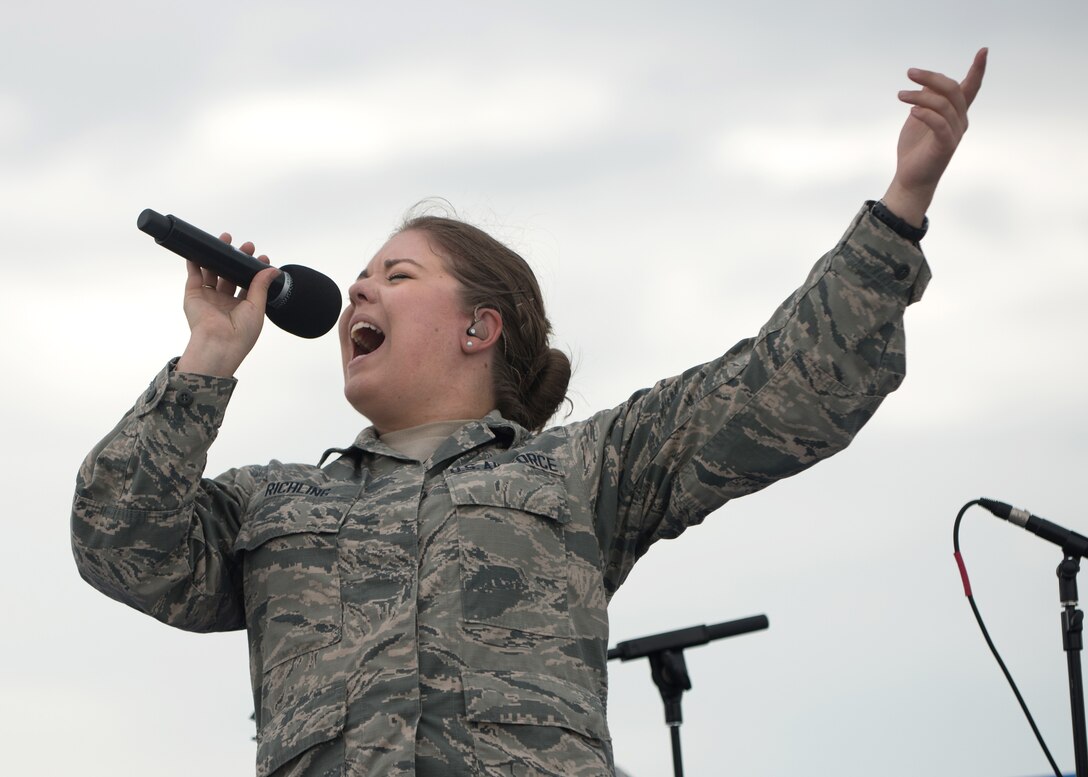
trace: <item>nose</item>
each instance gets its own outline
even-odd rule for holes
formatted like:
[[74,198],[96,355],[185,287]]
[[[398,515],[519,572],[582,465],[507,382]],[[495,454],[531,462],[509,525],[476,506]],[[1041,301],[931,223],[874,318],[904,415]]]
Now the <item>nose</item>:
[[348,297],[351,304],[358,304],[362,302],[373,302],[375,298],[374,293],[374,288],[369,278],[359,278],[348,288]]

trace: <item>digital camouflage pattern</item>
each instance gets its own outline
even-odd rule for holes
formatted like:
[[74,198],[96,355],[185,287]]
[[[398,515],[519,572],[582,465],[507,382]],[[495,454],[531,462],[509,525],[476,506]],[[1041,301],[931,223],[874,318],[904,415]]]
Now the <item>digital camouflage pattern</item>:
[[460,428],[422,464],[387,447],[369,429],[324,467],[273,462],[201,480],[207,449],[216,435],[235,382],[164,370],[111,434],[90,454],[79,473],[72,523],[74,552],[81,575],[104,593],[179,628],[202,631],[248,628],[258,732],[257,775],[540,775],[596,777],[614,772],[606,720],[607,602],[652,542],[677,536],[728,500],[760,489],[843,449],[905,373],[902,310],[920,297],[930,275],[919,248],[897,236],[863,208],[843,238],[754,338],[743,341],[721,357],[636,394],[624,404],[584,421],[534,435],[494,414]]

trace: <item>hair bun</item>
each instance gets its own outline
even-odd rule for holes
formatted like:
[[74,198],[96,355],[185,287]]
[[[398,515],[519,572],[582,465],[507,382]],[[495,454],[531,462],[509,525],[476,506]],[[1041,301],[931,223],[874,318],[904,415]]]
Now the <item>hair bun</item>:
[[572,369],[570,360],[566,354],[556,348],[548,348],[541,356],[538,372],[531,380],[526,392],[525,410],[529,421],[524,424],[528,429],[541,429],[557,411],[566,397]]

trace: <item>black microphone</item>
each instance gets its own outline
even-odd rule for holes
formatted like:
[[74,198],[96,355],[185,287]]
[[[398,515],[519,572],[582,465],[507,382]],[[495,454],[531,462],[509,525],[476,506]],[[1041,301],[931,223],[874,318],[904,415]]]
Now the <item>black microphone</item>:
[[[288,332],[304,338],[316,338],[322,336],[334,326],[339,316],[342,302],[341,294],[335,282],[323,274],[304,266],[284,265],[279,276],[270,285],[265,314],[276,325]],[[146,208],[138,217],[137,228],[154,238],[158,244],[243,288],[248,288],[255,275],[270,266],[172,215],[165,216]]]
[[980,498],[978,501],[980,505],[998,517],[1013,523],[1062,548],[1064,552],[1082,557],[1088,557],[1088,538],[1023,510],[995,500]]

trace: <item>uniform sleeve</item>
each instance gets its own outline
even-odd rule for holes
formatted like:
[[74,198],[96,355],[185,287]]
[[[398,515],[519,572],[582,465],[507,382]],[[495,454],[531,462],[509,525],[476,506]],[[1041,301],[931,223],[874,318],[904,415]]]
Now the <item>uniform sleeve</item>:
[[744,339],[720,357],[638,393],[618,408],[596,415],[581,428],[577,447],[596,488],[595,514],[608,594],[614,593],[635,562],[655,540],[673,538],[729,500],[762,489],[842,450],[873,414],[885,396],[899,386],[905,374],[903,311],[920,298],[931,274],[918,245],[905,240],[871,215],[867,202],[836,247],[818,261],[805,281],[779,308],[754,338]]
[[171,625],[191,631],[218,631],[245,627],[240,580],[232,546],[260,468],[236,469],[214,480],[202,479],[208,449],[218,432],[235,380],[173,372],[169,364],[108,436],[89,454],[79,471],[72,513],[72,545],[80,576],[101,592]]

